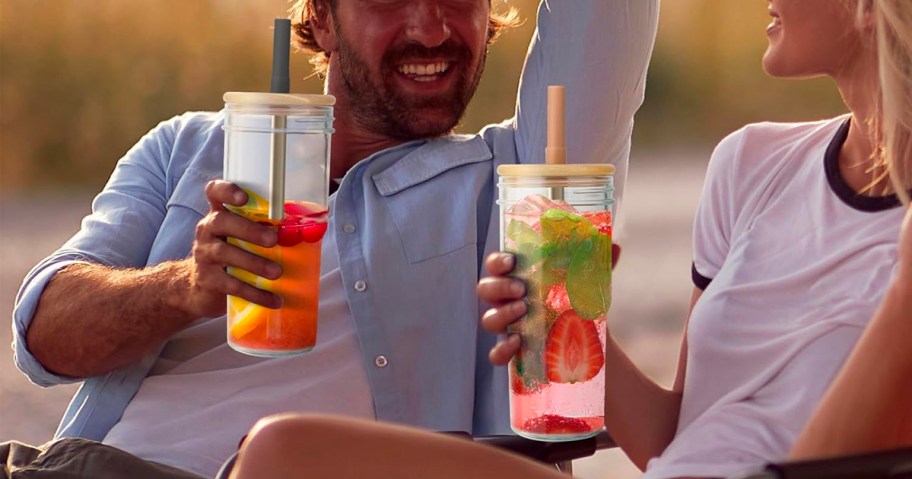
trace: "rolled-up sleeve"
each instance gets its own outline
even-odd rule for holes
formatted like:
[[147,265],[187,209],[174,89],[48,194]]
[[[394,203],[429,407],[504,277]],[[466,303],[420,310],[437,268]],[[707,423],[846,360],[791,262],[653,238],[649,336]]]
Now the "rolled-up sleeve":
[[546,90],[548,85],[565,85],[566,91],[568,161],[579,163],[607,163],[626,164],[634,115],[644,100],[647,69],[655,41],[660,0],[546,0],[539,6],[538,26],[527,56],[520,87],[516,113],[518,154],[522,162],[543,163],[547,128],[546,113]]
[[[179,117],[160,124],[146,135],[119,161],[111,177],[101,193],[93,201],[91,214],[83,219],[80,230],[59,249],[42,261],[27,274],[17,295],[12,321],[14,359],[17,366],[35,384],[45,386],[80,381],[84,378],[70,378],[51,373],[28,351],[26,335],[44,289],[56,274],[66,267],[79,263],[101,264],[113,267],[142,267],[146,265],[150,249],[165,215],[167,198],[170,191],[168,165]],[[94,291],[84,291],[84,295],[91,295]]]

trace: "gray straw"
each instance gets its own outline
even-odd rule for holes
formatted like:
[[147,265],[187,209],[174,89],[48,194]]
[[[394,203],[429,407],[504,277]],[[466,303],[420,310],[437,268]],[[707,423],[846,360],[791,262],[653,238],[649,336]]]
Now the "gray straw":
[[[270,220],[278,221],[283,219],[284,215],[286,152],[286,134],[287,118],[283,115],[275,115],[272,119],[272,142],[270,154],[270,175],[268,216]],[[289,93],[289,75],[290,35],[291,23],[289,19],[276,18],[274,24],[273,61],[270,88],[270,93]]]

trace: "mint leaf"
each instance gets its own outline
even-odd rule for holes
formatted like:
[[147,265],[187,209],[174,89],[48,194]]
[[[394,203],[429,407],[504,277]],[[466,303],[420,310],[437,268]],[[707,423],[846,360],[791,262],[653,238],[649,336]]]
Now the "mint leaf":
[[598,319],[606,314],[611,302],[611,291],[610,287],[611,277],[611,239],[606,235],[602,235],[597,233],[582,241],[575,250],[567,270],[567,279],[566,286],[571,305],[576,312],[584,319]]

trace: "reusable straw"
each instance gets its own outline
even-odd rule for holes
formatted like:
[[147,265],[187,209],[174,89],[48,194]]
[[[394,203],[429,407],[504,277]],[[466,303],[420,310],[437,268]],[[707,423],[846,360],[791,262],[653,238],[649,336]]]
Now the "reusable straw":
[[[268,216],[270,220],[278,221],[283,219],[284,215],[286,154],[286,135],[287,117],[283,115],[273,115],[272,120],[272,141],[270,153],[270,172]],[[289,93],[289,71],[290,37],[291,23],[289,19],[276,18],[274,22],[274,34],[273,59],[270,88],[270,93]]]
[[[287,117],[283,115],[273,115],[272,120],[272,139],[270,153],[270,172],[268,218],[274,221],[281,221],[284,217],[286,154],[286,137]],[[277,18],[274,22],[274,32],[273,61],[270,85],[270,93],[277,94],[286,94],[290,92],[289,83],[290,30],[291,26],[290,20]],[[271,315],[267,322],[267,337],[274,339],[280,338],[282,331],[282,323],[278,312]]]
[[[553,85],[548,87],[547,106],[547,142],[545,152],[545,162],[549,165],[561,165],[566,163],[565,98],[566,91],[564,86]],[[550,187],[551,200],[564,200],[564,192],[562,187]]]

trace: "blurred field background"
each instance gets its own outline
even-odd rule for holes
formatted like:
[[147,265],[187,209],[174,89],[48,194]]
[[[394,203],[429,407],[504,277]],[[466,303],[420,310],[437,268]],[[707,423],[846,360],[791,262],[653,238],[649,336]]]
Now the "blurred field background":
[[[283,15],[289,5],[283,0],[0,0],[0,266],[0,315],[9,318],[16,289],[28,269],[72,234],[121,155],[158,122],[189,110],[218,110],[224,91],[252,91],[268,89],[272,18]],[[672,379],[681,327],[689,294],[690,226],[708,154],[719,138],[746,123],[763,120],[805,120],[831,116],[844,110],[837,94],[827,80],[797,82],[768,79],[758,63],[765,48],[766,1],[664,0],[657,44],[649,74],[646,103],[638,114],[625,208],[625,253],[615,281],[612,327],[637,362],[666,385]],[[525,23],[494,44],[481,86],[460,130],[468,133],[512,115],[517,81],[527,44],[535,24],[535,0],[510,0],[508,4],[518,8]],[[37,444],[49,439],[73,387],[40,390],[15,372],[9,352],[0,355],[0,441],[13,438]],[[577,476],[593,478],[635,477],[636,471],[619,453],[609,452],[579,463]],[[293,55],[292,91],[320,93],[321,82],[312,75],[304,53]],[[0,333],[2,343],[10,342],[8,318]]]

